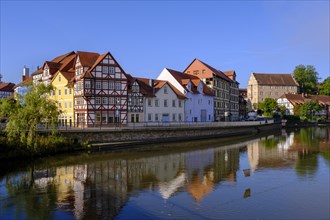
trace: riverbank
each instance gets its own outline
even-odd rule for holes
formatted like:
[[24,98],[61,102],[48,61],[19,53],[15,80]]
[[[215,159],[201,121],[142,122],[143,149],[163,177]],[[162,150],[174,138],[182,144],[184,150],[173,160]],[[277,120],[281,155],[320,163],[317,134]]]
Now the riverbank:
[[[257,134],[270,131],[279,131],[282,125],[273,123],[265,124],[240,126],[201,126],[179,127],[148,127],[136,129],[124,128],[119,130],[109,129],[97,130],[99,129],[71,130],[60,130],[59,132],[61,137],[67,140],[70,145],[68,146],[61,146],[48,152],[44,151],[31,155],[24,154],[16,155],[11,152],[1,152],[0,159],[4,160],[15,158],[38,157],[50,156],[57,154],[69,153],[85,151],[114,150],[138,147],[145,144],[178,142],[218,138],[249,137],[251,137]],[[47,136],[48,132],[44,131],[40,135]]]

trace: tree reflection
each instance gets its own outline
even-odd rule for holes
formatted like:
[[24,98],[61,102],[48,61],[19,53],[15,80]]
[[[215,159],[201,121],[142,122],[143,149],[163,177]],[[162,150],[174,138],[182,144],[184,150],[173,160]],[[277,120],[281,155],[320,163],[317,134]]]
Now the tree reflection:
[[322,155],[329,162],[329,152],[330,148],[329,135],[329,128],[303,128],[294,136],[294,143],[291,149],[299,152],[299,158],[296,164],[296,172],[299,176],[310,177],[314,176],[318,167],[318,154]]
[[52,182],[48,182],[45,188],[39,188],[35,185],[34,170],[32,167],[28,173],[24,173],[18,176],[7,176],[5,186],[7,190],[9,199],[8,203],[5,207],[9,209],[14,205],[15,209],[15,218],[19,218],[30,219],[52,219],[54,213],[50,211],[56,209],[56,190],[55,186]]

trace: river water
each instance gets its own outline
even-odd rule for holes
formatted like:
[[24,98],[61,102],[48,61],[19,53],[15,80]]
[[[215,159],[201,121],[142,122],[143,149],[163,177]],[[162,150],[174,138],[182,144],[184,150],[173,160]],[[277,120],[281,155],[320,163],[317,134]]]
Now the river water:
[[330,126],[289,131],[283,130],[275,134],[251,138],[237,137],[235,141],[224,139],[152,145],[128,151],[86,153],[68,156],[59,156],[29,161],[1,162],[0,183],[0,219],[200,219],[329,219],[330,151]]

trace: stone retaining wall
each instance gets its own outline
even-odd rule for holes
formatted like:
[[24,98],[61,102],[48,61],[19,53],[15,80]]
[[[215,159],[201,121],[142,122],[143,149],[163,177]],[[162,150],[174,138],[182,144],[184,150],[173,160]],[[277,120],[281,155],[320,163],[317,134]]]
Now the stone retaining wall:
[[76,130],[60,131],[64,136],[79,142],[103,143],[122,142],[142,142],[146,143],[157,142],[163,142],[181,140],[186,140],[210,138],[225,137],[233,136],[238,135],[245,135],[254,134],[269,130],[280,129],[281,125],[279,124],[263,124],[265,125],[251,126],[225,127],[190,127],[188,128],[172,127],[133,129],[122,129],[118,130],[114,129],[102,130]]

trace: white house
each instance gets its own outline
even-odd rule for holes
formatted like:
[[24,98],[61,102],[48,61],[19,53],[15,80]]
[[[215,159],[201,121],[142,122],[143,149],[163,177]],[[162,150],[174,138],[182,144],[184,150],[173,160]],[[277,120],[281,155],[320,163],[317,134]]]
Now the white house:
[[186,96],[173,86],[173,85],[167,81],[159,80],[152,80],[144,78],[137,78],[140,86],[146,88],[148,87],[152,89],[147,89],[144,91],[149,91],[150,94],[144,94],[144,121],[147,122],[161,122],[165,123],[170,122],[180,122],[184,121],[184,116],[185,102]]
[[173,86],[186,96],[185,105],[185,122],[210,122],[214,121],[214,93],[212,89],[208,88],[204,82],[198,77],[173,70],[166,68],[165,67],[158,77],[159,80],[166,80],[170,82]]

